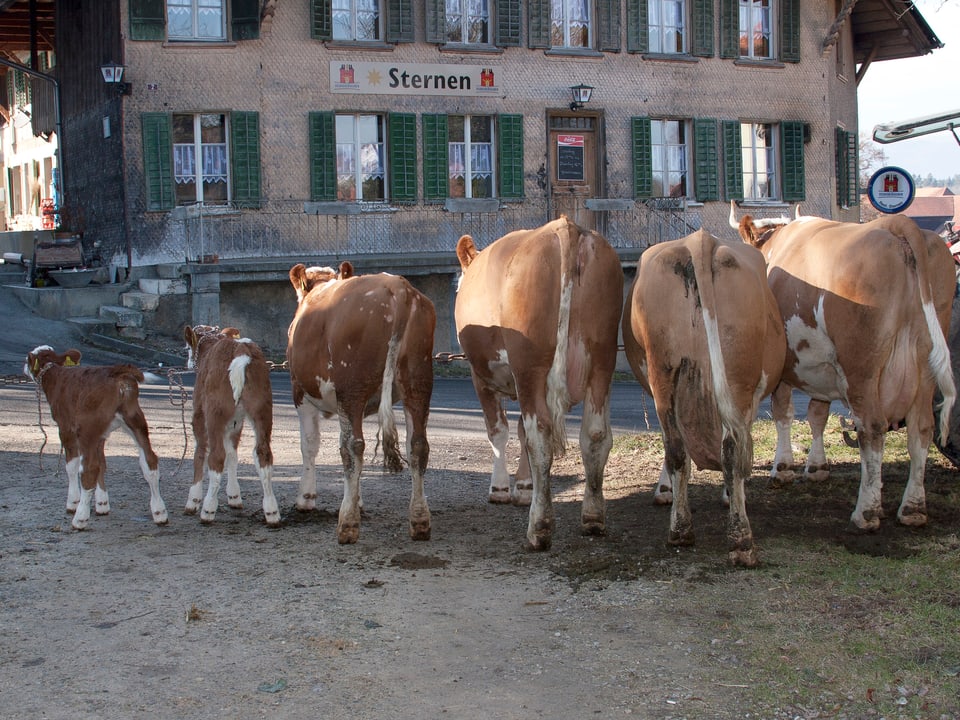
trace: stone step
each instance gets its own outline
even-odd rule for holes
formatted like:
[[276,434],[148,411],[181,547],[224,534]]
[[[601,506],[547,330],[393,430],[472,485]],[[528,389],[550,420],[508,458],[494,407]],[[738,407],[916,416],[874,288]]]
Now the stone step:
[[99,317],[103,320],[111,323],[120,328],[126,327],[135,328],[143,328],[144,317],[142,312],[127,307],[104,305],[99,308]]
[[180,294],[187,294],[188,290],[188,286],[186,280],[180,279],[154,278],[141,278],[138,282],[139,288],[141,292],[157,295]]
[[132,291],[121,294],[120,299],[123,307],[144,312],[152,312],[158,310],[161,295],[144,292]]

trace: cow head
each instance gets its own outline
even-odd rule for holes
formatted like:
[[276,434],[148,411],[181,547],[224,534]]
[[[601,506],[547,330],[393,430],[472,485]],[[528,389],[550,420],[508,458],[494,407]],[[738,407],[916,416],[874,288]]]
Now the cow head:
[[290,269],[289,276],[292,285],[297,294],[298,305],[313,288],[338,280],[344,280],[354,276],[354,269],[351,263],[347,261],[342,261],[339,267],[339,271],[335,271],[329,267],[312,267],[308,268],[301,262]]
[[[737,231],[744,242],[759,249],[770,239],[777,230],[791,222],[789,218],[784,216],[779,218],[756,219],[749,215],[744,215],[737,223],[735,213],[735,201],[731,200],[729,222],[730,226]],[[796,211],[799,218],[799,204]]]
[[24,368],[25,375],[34,380],[38,380],[46,368],[51,365],[70,366],[79,366],[81,358],[81,352],[76,349],[70,349],[61,354],[56,353],[50,345],[41,345],[28,353]]
[[240,339],[240,332],[237,328],[229,327],[221,329],[215,326],[199,324],[195,326],[185,326],[184,335],[188,357],[187,364],[188,369],[194,369],[200,357],[202,347],[213,341],[225,338]]

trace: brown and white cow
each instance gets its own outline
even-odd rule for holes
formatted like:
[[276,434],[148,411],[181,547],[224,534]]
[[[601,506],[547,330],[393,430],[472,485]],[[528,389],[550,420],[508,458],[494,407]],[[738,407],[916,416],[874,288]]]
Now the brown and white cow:
[[433,346],[436,316],[432,302],[402,277],[389,274],[356,275],[350,262],[341,262],[339,270],[295,265],[288,274],[299,303],[288,333],[287,357],[292,383],[293,397],[300,423],[303,469],[296,509],[308,511],[316,507],[316,457],[320,440],[319,417],[340,417],[340,452],[344,471],[345,487],[336,531],[340,544],[358,541],[362,503],[360,482],[365,446],[362,426],[364,417],[377,414],[385,468],[395,473],[403,469],[393,405],[401,400],[405,414],[407,455],[412,477],[412,494],[409,509],[409,530],[413,540],[429,540],[432,520],[424,492],[424,477],[430,453],[426,430],[433,385]]
[[[188,367],[197,370],[193,394],[193,414],[192,425],[195,438],[194,473],[185,508],[185,514],[195,514],[200,508],[200,520],[205,523],[213,523],[218,506],[218,494],[223,475],[226,470],[228,506],[242,509],[243,503],[238,478],[238,447],[245,419],[249,419],[255,433],[254,462],[263,490],[262,507],[266,524],[274,527],[280,524],[279,508],[272,487],[273,457],[271,447],[273,416],[272,391],[267,362],[260,348],[250,339],[241,337],[235,328],[219,329],[211,326],[200,325],[183,329],[188,351]],[[208,489],[204,497],[202,483],[205,469],[208,476]]]
[[738,229],[742,238],[762,250],[768,264],[768,280],[779,305],[786,332],[787,352],[781,384],[773,394],[773,410],[779,440],[771,476],[791,477],[793,460],[789,429],[794,416],[790,389],[795,387],[811,397],[808,413],[813,439],[805,470],[806,476],[822,480],[828,473],[822,438],[831,400],[840,400],[849,410],[858,432],[862,471],[858,500],[851,519],[856,528],[871,530],[878,528],[883,514],[881,499],[881,470],[885,433],[907,424],[910,473],[897,515],[902,524],[917,526],[927,523],[923,478],[934,425],[933,397],[937,387],[944,397],[938,415],[942,437],[956,396],[946,337],[956,283],[953,262],[943,240],[902,215],[882,217],[865,224],[845,223],[812,217],[763,224],[746,215],[737,225],[732,205],[730,223]]
[[96,496],[95,514],[104,516],[110,512],[109,498],[104,481],[106,465],[104,449],[106,440],[115,428],[121,427],[129,433],[139,447],[139,464],[150,490],[150,503],[152,518],[157,525],[166,525],[169,516],[159,490],[159,474],[158,459],[150,443],[148,426],[139,403],[139,384],[144,381],[144,374],[133,365],[125,365],[80,367],[81,352],[73,348],[58,354],[50,345],[40,345],[27,355],[24,372],[42,388],[57,426],[65,455],[68,480],[67,511],[73,513],[72,526],[79,531],[85,529],[89,521],[91,501]]
[[669,543],[690,546],[695,540],[687,493],[691,459],[702,469],[721,470],[724,478],[724,497],[729,499],[728,536],[731,542],[730,561],[752,567],[759,561],[746,511],[744,484],[752,472],[753,452],[751,429],[760,401],[776,387],[783,365],[785,350],[784,331],[775,299],[767,283],[764,258],[758,250],[741,242],[727,243],[702,230],[687,237],[655,245],[642,253],[633,287],[625,305],[622,324],[625,354],[638,380],[653,397],[662,432],[666,458],[657,494],[667,494],[673,488]]
[[[554,457],[566,447],[565,414],[572,406],[583,402],[580,442],[586,480],[581,519],[583,533],[605,533],[605,509],[602,486],[604,469],[612,443],[609,397],[616,360],[618,329],[623,300],[623,274],[617,254],[600,234],[585,230],[563,217],[539,228],[508,233],[479,253],[470,235],[461,236],[456,249],[463,273],[454,308],[459,342],[468,359],[494,457],[489,501],[531,505],[526,536],[532,550],[549,549],[555,520],[551,502],[550,473]],[[505,457],[509,431],[503,403],[506,398],[517,399],[520,411],[519,435],[523,449],[515,483],[511,483]]]

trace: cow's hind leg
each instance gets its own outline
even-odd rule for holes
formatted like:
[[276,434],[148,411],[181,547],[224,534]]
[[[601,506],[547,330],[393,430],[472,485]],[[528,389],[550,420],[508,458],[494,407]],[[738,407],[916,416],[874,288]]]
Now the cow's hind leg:
[[908,451],[910,458],[910,469],[908,479],[897,514],[898,521],[902,524],[917,527],[925,525],[928,521],[925,496],[924,479],[929,447],[933,437],[932,399],[928,403],[921,400],[915,402],[907,418]]
[[225,471],[227,476],[226,491],[229,508],[238,509],[243,509],[243,503],[241,491],[238,479],[238,447],[240,442],[243,426],[243,418],[235,419],[229,434],[229,439],[225,441]]
[[826,481],[829,477],[830,467],[826,457],[824,443],[824,433],[829,415],[830,404],[824,401],[811,399],[808,406],[807,418],[811,431],[812,440],[804,471],[805,479],[813,481]]
[[772,412],[775,424],[777,436],[777,443],[770,475],[773,482],[792,482],[795,476],[793,451],[791,440],[791,428],[794,418],[794,406],[792,396],[792,388],[784,383],[780,383],[775,389],[771,397]]
[[233,430],[229,423],[225,425],[214,420],[208,424],[208,431],[219,426],[224,428],[219,436],[211,433],[211,437],[216,438],[209,447],[207,459],[208,479],[207,491],[203,501],[200,517],[201,522],[207,524],[214,522],[219,505],[218,495],[220,487],[232,447],[231,435]]
[[360,507],[360,477],[362,472],[365,443],[362,432],[363,404],[355,408],[348,408],[342,405],[338,409],[340,421],[340,451],[344,474],[344,494],[338,516],[337,535],[339,544],[350,544],[358,542],[361,518]]
[[745,489],[745,482],[752,470],[753,445],[749,425],[745,425],[740,433],[731,434],[726,432],[722,442],[721,461],[725,487],[729,498],[728,535],[731,549],[728,556],[732,564],[755,568],[758,562],[758,556],[746,510]]
[[99,443],[97,450],[97,454],[100,459],[96,481],[96,485],[94,493],[94,513],[98,516],[104,516],[110,514],[110,509],[109,494],[105,486],[105,445],[106,439],[102,438]]
[[881,468],[885,436],[884,429],[861,427],[858,433],[861,459],[861,480],[856,507],[850,520],[857,529],[869,531],[878,530],[882,516],[883,518]]
[[281,521],[279,507],[272,486],[272,474],[274,461],[271,447],[272,425],[272,399],[260,407],[252,410],[251,415],[256,441],[253,457],[261,483],[263,496],[262,507],[266,524],[271,527],[278,527]]
[[125,426],[139,447],[139,462],[142,474],[147,482],[150,493],[150,505],[152,518],[157,525],[166,525],[168,521],[168,513],[159,489],[159,463],[158,458],[150,443],[147,423],[139,405],[135,404],[132,408],[125,410],[123,420]]
[[429,453],[429,446],[426,434],[426,424],[427,406],[419,399],[412,402],[408,397],[404,402],[405,419],[408,430],[407,450],[411,473],[412,488],[409,509],[409,527],[411,539],[425,541],[431,538],[431,516],[424,490],[424,475],[428,465]]
[[[474,387],[482,410],[489,443],[491,448],[493,458],[488,497],[489,502],[495,504],[509,504],[513,499],[518,504],[523,504],[523,498],[511,498],[511,479],[507,466],[506,455],[509,438],[509,427],[502,400],[498,394],[488,388],[474,376]],[[529,504],[529,498],[525,501]]]
[[[605,466],[613,443],[609,417],[609,405],[606,397],[600,407],[595,406],[592,393],[588,393],[584,401],[580,438],[580,443],[585,475],[585,490],[581,513],[581,529],[584,534],[593,535],[605,535],[605,503],[603,493],[603,480]],[[605,387],[609,388],[609,381]]]
[[188,496],[183,512],[188,515],[194,515],[201,509],[203,498],[203,488],[202,483],[206,468],[207,443],[206,432],[202,411],[194,398],[195,410],[192,425],[195,441],[195,448],[193,462],[193,480],[188,492]]
[[73,454],[68,450],[66,453],[66,460],[65,467],[68,480],[68,495],[66,505],[66,510],[70,515],[75,513],[79,504],[81,496],[80,480],[81,464],[81,458],[77,455]]
[[674,416],[672,412],[660,418],[665,455],[664,467],[673,489],[673,498],[668,539],[668,544],[680,546],[690,546],[696,543],[687,491],[691,468],[691,462],[685,448]]
[[297,408],[300,427],[300,442],[303,468],[295,506],[298,511],[307,512],[316,509],[317,488],[316,473],[316,457],[319,450],[320,437],[319,416],[319,411],[305,400]]

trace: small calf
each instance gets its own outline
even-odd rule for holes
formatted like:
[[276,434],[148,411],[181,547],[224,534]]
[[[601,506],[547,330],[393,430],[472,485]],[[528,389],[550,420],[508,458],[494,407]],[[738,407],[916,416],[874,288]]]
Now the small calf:
[[[256,442],[253,459],[263,488],[262,504],[266,525],[280,526],[279,508],[272,489],[273,457],[271,447],[272,421],[272,393],[268,365],[259,347],[249,339],[242,338],[235,328],[220,329],[211,326],[200,325],[183,330],[188,352],[188,367],[197,369],[193,398],[194,411],[192,423],[196,444],[194,459],[194,476],[185,508],[186,514],[194,514],[200,509],[201,522],[213,523],[218,506],[219,487],[225,468],[227,475],[227,497],[230,508],[242,508],[243,504],[237,476],[238,457],[237,450],[245,418],[249,418],[254,428]],[[208,475],[208,488],[204,498],[202,487],[204,469]]]
[[144,374],[131,364],[95,367],[79,367],[81,352],[73,348],[59,355],[49,345],[41,345],[27,355],[24,372],[42,388],[59,431],[60,440],[65,454],[68,485],[67,511],[74,514],[72,525],[77,530],[84,530],[89,520],[91,500],[96,495],[96,515],[109,514],[109,498],[104,484],[105,464],[104,448],[107,437],[118,427],[124,428],[139,446],[140,467],[150,489],[150,506],[154,523],[164,526],[168,521],[168,514],[159,490],[158,458],[150,444],[148,426],[139,403],[139,383],[144,381]]

